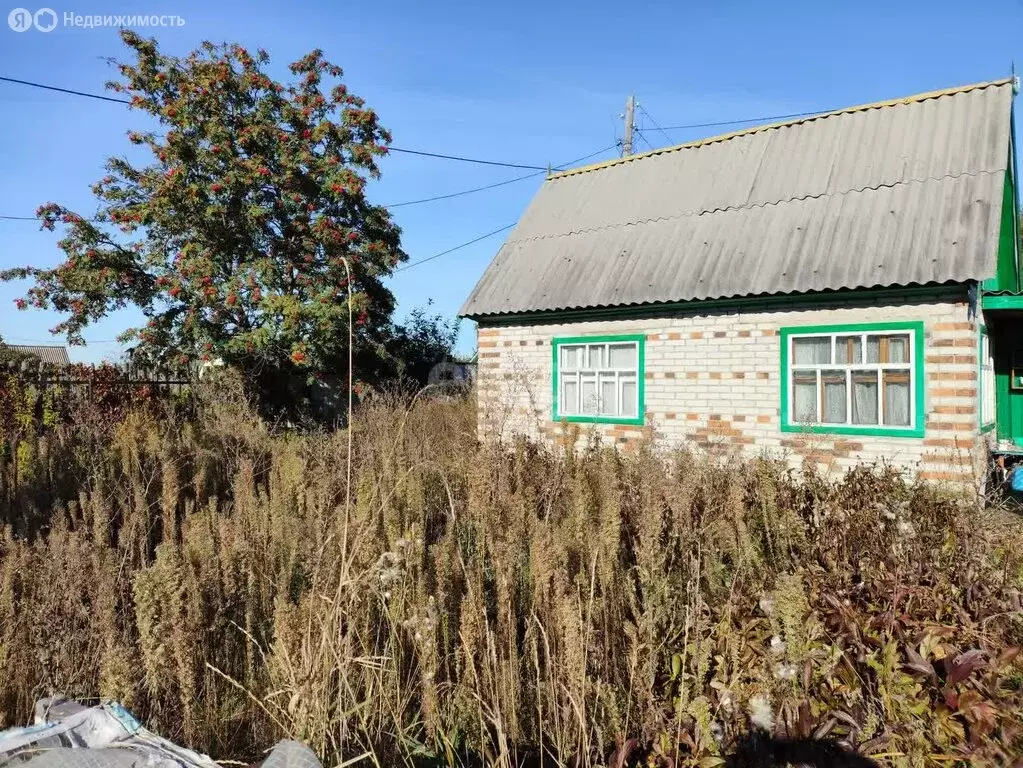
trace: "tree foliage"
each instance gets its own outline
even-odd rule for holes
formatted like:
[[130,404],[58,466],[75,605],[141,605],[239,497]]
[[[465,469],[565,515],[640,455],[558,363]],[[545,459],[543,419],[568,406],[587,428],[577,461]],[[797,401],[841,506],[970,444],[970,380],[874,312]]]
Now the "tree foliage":
[[128,140],[143,151],[144,163],[116,156],[106,161],[107,174],[92,187],[100,207],[88,217],[51,201],[36,211],[45,229],[64,228],[59,245],[65,259],[53,268],[30,266],[0,272],[0,280],[31,279],[33,283],[17,306],[57,310],[65,318],[51,330],[81,344],[85,328],[114,311],[129,306],[141,308],[147,322],[122,334],[138,360],[167,365],[219,358],[262,380],[302,373],[345,370],[350,331],[355,343],[356,379],[370,379],[380,368],[395,300],[382,281],[403,258],[398,229],[384,208],[368,203],[365,192],[368,179],[380,176],[376,160],[386,153],[391,135],[379,125],[376,113],[341,83],[342,71],[316,50],[290,65],[290,81],[278,83],[267,74],[269,55],[262,49],[253,54],[238,45],[206,43],[182,59],[160,53],[155,41],[124,30],[121,35],[135,60],[116,64],[120,77],[106,87],[130,97],[130,107],[160,129],[129,131]]
[[457,321],[448,320],[439,314],[429,314],[426,308],[419,307],[411,311],[405,323],[394,327],[387,345],[394,368],[392,376],[421,388],[428,383],[431,371],[435,365],[446,362],[451,355],[458,333]]

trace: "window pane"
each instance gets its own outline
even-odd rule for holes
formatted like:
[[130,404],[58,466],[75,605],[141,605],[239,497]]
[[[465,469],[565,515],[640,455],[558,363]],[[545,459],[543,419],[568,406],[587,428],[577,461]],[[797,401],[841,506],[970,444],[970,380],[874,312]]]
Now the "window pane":
[[884,379],[884,421],[885,425],[902,426],[910,426],[910,377],[908,372],[898,371],[885,371],[883,375]]
[[575,375],[571,375],[561,379],[561,390],[559,406],[560,413],[565,414],[573,414],[578,413],[578,400],[579,388]]
[[909,363],[909,335],[887,336],[888,355],[885,362],[892,363]]
[[600,413],[603,415],[617,415],[617,388],[614,374],[600,374]]
[[609,350],[609,367],[622,369],[624,368],[635,369],[637,366],[637,346],[631,343],[629,344],[618,344],[610,345]]
[[816,372],[796,371],[793,375],[793,418],[796,423],[817,423],[817,377]]
[[866,343],[866,363],[880,363],[880,343],[881,337],[875,335],[873,336],[868,336]]
[[564,369],[579,369],[583,347],[576,345],[563,345],[559,347],[560,351],[560,366]]
[[592,345],[588,347],[588,356],[589,360],[588,364],[588,368],[593,369],[599,369],[604,367],[604,345]]
[[596,375],[592,373],[580,374],[580,392],[581,398],[580,409],[580,413],[588,415],[596,415],[598,403],[596,384]]
[[846,423],[847,383],[845,371],[822,371],[822,415],[821,422],[826,423]]
[[623,375],[620,377],[621,387],[621,416],[633,417],[637,416],[637,402],[638,398],[636,378],[630,375]]
[[[878,424],[878,387],[876,371],[852,371],[852,424]],[[868,337],[868,357],[870,340]]]
[[793,339],[793,363],[800,364],[831,363],[831,336],[799,338]]
[[858,364],[862,363],[862,338],[859,336],[838,336],[836,339],[835,363],[840,364]]

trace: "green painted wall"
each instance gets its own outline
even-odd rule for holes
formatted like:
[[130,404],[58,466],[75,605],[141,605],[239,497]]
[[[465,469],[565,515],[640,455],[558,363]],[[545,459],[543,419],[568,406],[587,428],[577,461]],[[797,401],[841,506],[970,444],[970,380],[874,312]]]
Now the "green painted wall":
[[995,276],[984,281],[982,288],[987,291],[1001,291],[1016,292],[1020,291],[1019,274],[1016,252],[1018,240],[1016,198],[1011,168],[1006,171],[1003,192],[1000,229]]
[[989,326],[994,355],[997,436],[1003,440],[1012,440],[1023,446],[1023,390],[1011,388],[1011,369],[1014,350],[1023,349],[1023,323],[1008,321],[998,322],[995,332],[991,335],[991,326]]

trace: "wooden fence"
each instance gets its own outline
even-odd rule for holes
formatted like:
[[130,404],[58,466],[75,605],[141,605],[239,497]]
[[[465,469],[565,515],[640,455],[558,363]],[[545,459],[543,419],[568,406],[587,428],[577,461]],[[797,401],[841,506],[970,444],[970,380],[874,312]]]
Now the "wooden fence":
[[73,364],[66,366],[45,363],[33,358],[14,361],[0,361],[0,379],[6,374],[16,379],[24,385],[31,385],[41,392],[57,387],[76,392],[87,392],[96,388],[109,389],[119,387],[133,389],[147,386],[152,395],[170,395],[183,393],[198,378],[198,370],[194,368],[180,369],[161,369],[131,364]]

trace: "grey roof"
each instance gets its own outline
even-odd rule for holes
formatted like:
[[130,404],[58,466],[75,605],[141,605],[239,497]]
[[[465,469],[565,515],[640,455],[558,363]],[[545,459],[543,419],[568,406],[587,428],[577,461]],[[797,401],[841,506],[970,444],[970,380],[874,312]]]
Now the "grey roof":
[[1,344],[5,347],[19,353],[32,356],[38,359],[42,362],[60,366],[68,366],[71,364],[66,347],[58,345],[29,345]]
[[1008,162],[1013,80],[1000,80],[853,108],[777,125],[765,126],[558,174],[547,179],[459,312],[471,317],[520,312],[615,306],[867,287],[920,285],[985,279],[995,273],[1002,196]]

